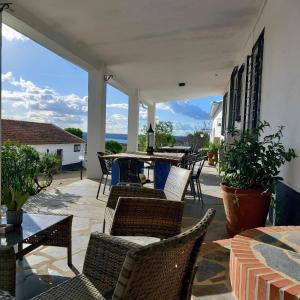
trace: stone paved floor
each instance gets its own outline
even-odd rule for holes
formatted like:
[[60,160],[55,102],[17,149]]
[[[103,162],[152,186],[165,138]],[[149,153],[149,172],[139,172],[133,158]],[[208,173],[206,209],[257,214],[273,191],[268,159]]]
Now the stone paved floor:
[[[73,262],[75,270],[68,269],[65,248],[47,247],[41,247],[24,258],[23,262],[17,262],[17,299],[29,299],[33,296],[64,280],[68,277],[74,276],[74,272],[81,272],[90,232],[101,230],[104,211],[107,195],[102,195],[100,200],[95,200],[98,182],[85,179],[66,186],[60,187],[32,197],[26,208],[30,212],[38,212],[65,213],[74,215],[72,232],[73,244]],[[228,277],[228,271],[229,245],[228,241],[216,243],[211,242],[228,238],[225,229],[225,217],[219,189],[219,178],[214,168],[204,167],[203,174],[201,179],[205,205],[203,210],[198,201],[194,201],[191,196],[187,195],[183,220],[183,227],[188,228],[200,220],[207,208],[214,207],[218,211],[206,237],[206,243],[198,256],[202,266],[197,274],[194,286],[193,293],[195,299],[232,299]]]

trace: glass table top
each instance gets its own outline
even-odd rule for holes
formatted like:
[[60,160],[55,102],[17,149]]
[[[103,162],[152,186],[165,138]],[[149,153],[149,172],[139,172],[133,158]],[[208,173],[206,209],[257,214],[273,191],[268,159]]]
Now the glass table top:
[[[23,213],[23,224],[19,227],[15,227],[13,231],[6,234],[0,234],[0,246],[14,246],[22,242],[28,238],[35,235],[48,228],[62,221],[69,216],[53,215],[41,214],[37,214]],[[6,224],[6,218],[1,218],[1,224]]]

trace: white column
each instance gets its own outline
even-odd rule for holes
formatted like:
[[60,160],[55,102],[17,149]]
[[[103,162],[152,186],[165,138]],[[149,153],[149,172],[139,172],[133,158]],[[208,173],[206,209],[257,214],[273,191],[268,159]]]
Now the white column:
[[87,136],[88,134],[87,145],[87,178],[92,179],[98,179],[100,176],[100,169],[99,162],[97,156],[97,152],[100,151],[104,152],[105,150],[106,107],[106,84],[104,81],[104,65],[99,69],[90,70],[88,76],[88,128]]
[[154,103],[152,104],[148,104],[148,108],[147,125],[147,130],[149,127],[151,123],[153,130],[155,130],[155,116],[156,104]]
[[134,152],[138,150],[138,139],[139,119],[139,106],[138,91],[136,90],[135,92],[129,95],[128,119],[128,134],[127,151],[132,152]]
[[[1,157],[2,139],[2,99],[2,11],[0,14],[0,184],[2,179],[1,174],[1,165],[2,165],[1,161],[2,157]],[[1,222],[1,194],[2,196],[1,183],[0,185],[0,224]]]

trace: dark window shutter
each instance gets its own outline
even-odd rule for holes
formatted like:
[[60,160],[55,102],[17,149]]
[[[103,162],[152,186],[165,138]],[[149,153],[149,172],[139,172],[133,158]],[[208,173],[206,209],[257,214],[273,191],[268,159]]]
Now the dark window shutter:
[[221,134],[224,135],[225,135],[226,129],[226,125],[227,109],[227,105],[228,93],[227,93],[223,96],[222,113],[222,121]]
[[236,95],[235,106],[235,121],[241,122],[241,103],[242,91],[243,79],[244,67],[244,63],[239,69],[237,76],[237,83],[235,97]]
[[230,84],[230,90],[229,109],[228,124],[228,128],[233,128],[235,124],[235,117],[236,119],[235,112],[235,106],[237,95],[237,82],[238,66],[235,66],[233,70],[231,75]]
[[243,131],[250,128],[249,123],[249,105],[251,97],[251,82],[252,74],[251,76],[252,68],[252,56],[250,55],[247,56],[246,73],[245,94],[245,98],[244,113],[243,127]]
[[263,61],[263,54],[264,36],[264,32],[262,32],[254,46],[252,50],[252,62],[251,66],[252,70],[251,75],[251,83],[250,98],[248,116],[248,121],[249,129],[253,129],[257,127],[259,120],[260,116],[261,94],[262,71]]

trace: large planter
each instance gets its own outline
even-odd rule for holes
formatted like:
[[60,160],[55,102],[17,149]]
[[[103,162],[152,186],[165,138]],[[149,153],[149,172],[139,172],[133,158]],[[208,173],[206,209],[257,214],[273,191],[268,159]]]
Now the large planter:
[[215,152],[211,151],[208,151],[207,155],[208,157],[208,165],[210,166],[214,166],[214,160]]
[[20,226],[22,224],[23,220],[23,211],[22,209],[18,211],[7,210],[6,213],[7,224],[11,224],[15,226]]
[[233,236],[247,229],[265,226],[267,216],[269,209],[271,199],[271,195],[263,192],[263,190],[259,189],[241,189],[233,188],[229,187],[222,183],[221,186],[223,202],[227,221],[226,228],[229,235]]

